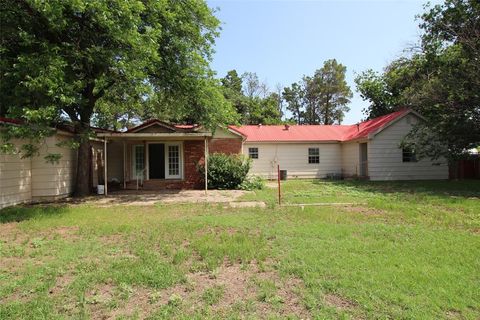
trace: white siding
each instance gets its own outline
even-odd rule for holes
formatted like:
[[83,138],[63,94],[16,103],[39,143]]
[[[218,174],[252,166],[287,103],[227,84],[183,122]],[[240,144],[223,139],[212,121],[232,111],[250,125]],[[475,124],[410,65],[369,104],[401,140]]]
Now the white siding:
[[[31,199],[31,162],[29,158],[23,159],[17,154],[0,154],[0,208],[1,208],[17,204],[29,202]],[[12,140],[11,142],[18,147],[22,144],[17,140]]]
[[412,115],[408,115],[385,129],[374,137],[368,144],[368,171],[370,180],[416,180],[439,179],[448,179],[448,165],[446,159],[441,159],[437,161],[432,161],[429,159],[423,159],[417,162],[402,162],[402,150],[399,146],[400,142],[411,129],[413,123],[418,120],[416,116]]
[[241,136],[233,133],[226,129],[221,127],[218,127],[215,132],[212,138],[237,138],[241,139]]
[[[290,143],[256,143],[258,144],[246,142],[242,152],[248,156],[248,148],[253,147],[258,148],[259,158],[252,160],[252,167],[250,173],[254,175],[258,175],[268,179],[276,179],[277,175],[277,164],[279,164],[281,170],[287,170],[289,178],[319,178],[324,177],[329,173],[341,174],[341,146],[337,143],[322,144]],[[320,164],[308,164],[308,148],[319,148],[320,154]]]
[[[76,166],[76,151],[65,147],[60,147],[55,144],[69,138],[61,135],[57,135],[46,138],[40,147],[39,151],[39,155],[31,158],[21,159],[19,155],[0,155],[0,208],[22,203],[32,202],[30,201],[57,199],[68,195],[72,192],[73,188]],[[44,158],[48,153],[60,153],[62,156],[58,163],[47,163]],[[21,146],[23,142],[19,140],[15,140],[14,142],[17,147]]]
[[[32,189],[32,200],[54,199],[67,196],[73,192],[74,186],[74,180],[76,169],[76,151],[70,148],[57,146],[57,144],[68,139],[66,136],[55,135],[46,139],[44,144],[40,148],[40,155],[31,159]],[[50,153],[57,153],[62,155],[59,161],[54,163],[49,163],[43,158]]]
[[342,144],[342,174],[345,176],[359,176],[359,154],[360,156],[359,148],[359,143],[355,142],[351,142]]

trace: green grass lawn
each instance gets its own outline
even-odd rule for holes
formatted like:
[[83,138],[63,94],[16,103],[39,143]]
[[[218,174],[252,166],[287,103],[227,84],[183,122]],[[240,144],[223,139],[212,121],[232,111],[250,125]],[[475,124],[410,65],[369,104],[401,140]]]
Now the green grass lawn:
[[444,182],[416,182],[296,181],[283,183],[283,203],[294,204],[337,202],[357,203],[347,206],[280,207],[276,205],[276,189],[267,189],[246,195],[242,200],[267,202],[267,208],[232,208],[218,204],[95,207],[87,204],[15,207],[0,211],[0,319],[114,318],[123,319],[149,318],[154,319],[296,318],[341,319],[480,319],[480,181]]

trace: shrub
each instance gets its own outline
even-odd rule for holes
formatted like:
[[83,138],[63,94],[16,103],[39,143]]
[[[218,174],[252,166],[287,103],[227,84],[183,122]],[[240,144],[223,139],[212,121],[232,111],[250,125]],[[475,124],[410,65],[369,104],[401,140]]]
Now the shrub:
[[259,190],[264,189],[265,185],[265,181],[260,177],[258,176],[254,176],[252,177],[247,177],[242,183],[239,187],[243,190]]
[[[229,155],[221,153],[215,153],[208,156],[208,170],[207,174],[208,182],[208,188],[213,189],[236,189],[243,183],[250,169],[251,161],[243,155],[232,154],[234,155]],[[204,176],[204,165],[197,165],[197,169]]]

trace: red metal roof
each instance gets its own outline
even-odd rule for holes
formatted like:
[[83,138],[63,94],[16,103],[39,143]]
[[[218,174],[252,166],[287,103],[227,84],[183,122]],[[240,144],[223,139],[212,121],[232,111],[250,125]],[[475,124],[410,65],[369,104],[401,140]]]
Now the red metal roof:
[[292,125],[288,126],[282,125],[258,125],[230,126],[229,128],[240,133],[246,137],[246,141],[251,142],[282,142],[305,141],[349,141],[368,137],[368,135],[381,129],[393,121],[409,112],[411,110],[405,109],[384,116],[353,125]]

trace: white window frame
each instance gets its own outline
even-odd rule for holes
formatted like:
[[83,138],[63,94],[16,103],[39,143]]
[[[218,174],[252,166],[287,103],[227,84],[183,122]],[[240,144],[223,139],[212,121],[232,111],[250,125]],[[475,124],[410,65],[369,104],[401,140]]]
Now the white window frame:
[[[147,156],[146,152],[145,151],[145,145],[143,144],[134,144],[132,147],[132,175],[131,179],[135,180],[136,178],[137,180],[136,163],[136,148],[139,147],[143,147],[144,149],[144,162],[143,164],[144,170],[147,169],[145,162],[149,162],[147,161],[145,161]],[[145,174],[144,173],[144,177],[141,179],[145,178],[146,179],[147,178]],[[148,175],[148,171],[144,171],[147,172]]]
[[[183,156],[183,143],[179,142],[164,142],[165,148],[165,179],[183,179],[183,174],[184,170],[183,169],[184,165]],[[177,175],[170,175],[169,172],[169,161],[168,157],[169,149],[168,151],[169,146],[178,146],[179,150],[179,174]]]

